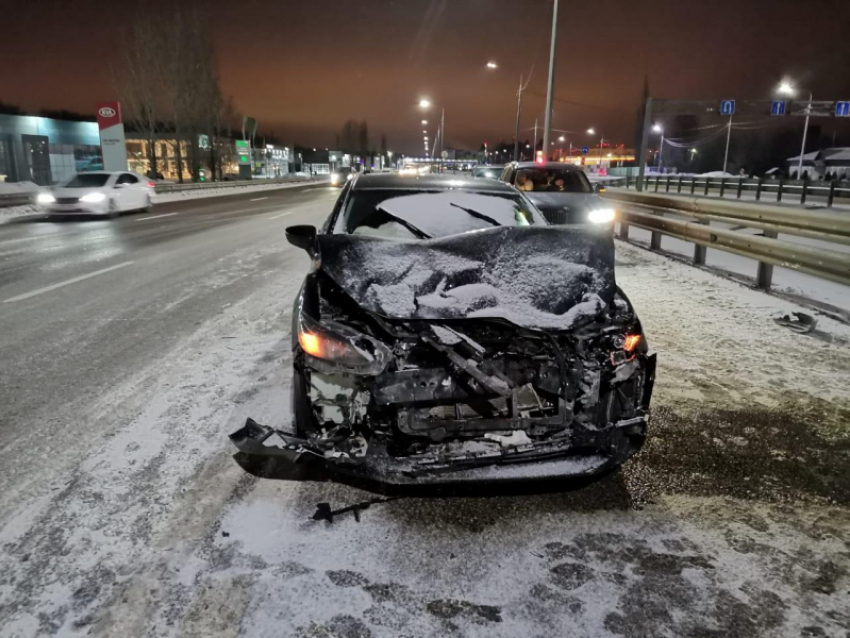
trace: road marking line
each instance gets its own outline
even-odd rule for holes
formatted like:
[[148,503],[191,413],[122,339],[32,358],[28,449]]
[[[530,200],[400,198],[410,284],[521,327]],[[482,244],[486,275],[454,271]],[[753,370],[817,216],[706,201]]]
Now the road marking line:
[[144,217],[137,218],[136,221],[141,221],[154,219],[168,217],[173,216],[179,214],[175,212],[176,213],[172,213],[156,215]]
[[51,291],[115,270],[128,266],[135,262],[129,261],[83,275],[27,293],[4,300],[3,303],[11,303],[24,300]]
[[292,214],[296,211],[292,211],[285,213],[268,218],[269,220],[273,220],[287,216]]
[[249,201],[253,202],[260,201],[268,199],[268,197],[259,197],[261,198],[250,199]]

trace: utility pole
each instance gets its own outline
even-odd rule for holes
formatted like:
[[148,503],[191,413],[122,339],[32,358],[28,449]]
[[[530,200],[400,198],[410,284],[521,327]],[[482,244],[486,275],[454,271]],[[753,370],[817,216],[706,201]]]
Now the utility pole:
[[441,151],[445,150],[445,109],[443,106],[441,115],[440,138],[440,149]]
[[543,138],[544,157],[545,162],[548,158],[550,143],[550,139],[552,108],[555,71],[555,64],[557,41],[557,24],[559,0],[554,1],[549,67],[548,88],[546,102],[546,107]]
[[517,112],[516,117],[515,137],[514,154],[514,162],[519,161],[519,143],[520,125],[522,105],[523,79],[523,75],[521,74],[520,82],[518,90]]
[[727,137],[725,151],[723,167],[723,172],[726,173],[727,169],[728,158],[730,143],[732,128],[732,123],[733,115],[730,115],[728,125]]
[[536,157],[537,148],[536,150],[538,135],[538,120],[536,117],[534,128],[534,143],[532,155],[532,159],[533,161]]
[[649,137],[649,131],[652,118],[652,98],[647,96],[645,104],[644,120],[643,124],[640,148],[638,152],[640,153],[639,160],[639,170],[637,184],[637,190],[642,192],[646,169],[646,159]]
[[809,99],[806,110],[806,116],[804,128],[804,132],[801,151],[798,163],[798,167],[797,178],[802,180],[803,156],[805,153],[805,149],[810,116],[813,96],[811,92],[809,92]]

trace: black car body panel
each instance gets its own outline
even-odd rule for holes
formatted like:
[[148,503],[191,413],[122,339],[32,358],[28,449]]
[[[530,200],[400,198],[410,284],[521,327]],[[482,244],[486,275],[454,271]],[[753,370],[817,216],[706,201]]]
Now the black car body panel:
[[599,195],[592,193],[546,192],[525,192],[525,194],[544,215],[551,224],[571,224],[582,223],[587,219],[587,215],[591,210],[610,207]]
[[[595,476],[618,466],[639,450],[645,440],[655,366],[633,306],[615,283],[613,240],[603,229],[588,227],[501,226],[434,239],[402,240],[330,232],[345,205],[338,204],[324,234],[312,235],[308,226],[288,230],[289,241],[307,250],[314,262],[293,307],[293,432],[249,421],[230,437],[244,458],[291,469],[286,478],[306,481],[317,477],[308,468],[334,480],[355,479],[373,487],[509,482]],[[404,181],[369,176],[357,179],[346,191],[366,183],[402,189]],[[459,182],[428,178],[428,190]]]

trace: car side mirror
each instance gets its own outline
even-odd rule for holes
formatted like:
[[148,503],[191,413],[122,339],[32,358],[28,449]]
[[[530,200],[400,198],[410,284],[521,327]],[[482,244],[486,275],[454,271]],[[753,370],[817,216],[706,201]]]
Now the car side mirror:
[[607,190],[605,186],[601,183],[596,183],[594,187],[595,192],[598,194],[604,194]]
[[287,240],[290,244],[306,251],[311,257],[315,257],[317,252],[317,241],[316,243],[317,232],[316,227],[311,225],[297,225],[288,227],[285,232]]

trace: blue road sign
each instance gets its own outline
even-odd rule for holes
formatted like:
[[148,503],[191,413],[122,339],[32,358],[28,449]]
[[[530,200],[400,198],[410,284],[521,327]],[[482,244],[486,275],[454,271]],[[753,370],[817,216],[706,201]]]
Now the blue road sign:
[[589,151],[589,149],[587,146],[583,146],[585,147],[582,147],[582,153],[586,155]]
[[782,116],[786,115],[786,101],[773,101],[771,105],[770,116]]
[[730,116],[735,114],[735,100],[724,100],[720,102],[720,106],[719,110],[721,115],[726,115]]
[[837,101],[835,108],[835,117],[850,117],[850,101]]

